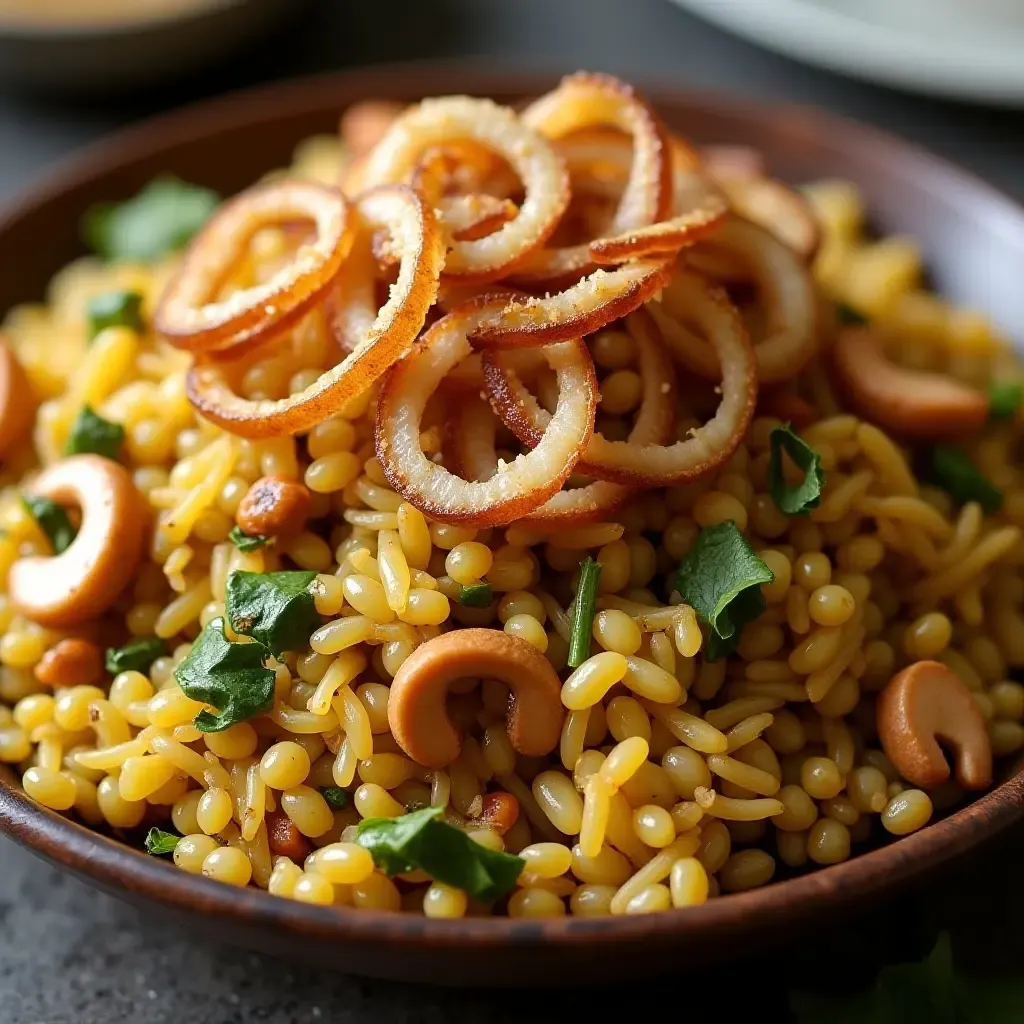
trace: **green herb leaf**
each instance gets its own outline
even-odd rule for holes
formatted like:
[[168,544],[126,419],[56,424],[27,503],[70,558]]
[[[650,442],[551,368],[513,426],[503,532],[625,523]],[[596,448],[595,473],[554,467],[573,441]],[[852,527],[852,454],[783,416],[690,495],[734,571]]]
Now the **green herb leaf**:
[[82,234],[87,244],[106,259],[152,262],[169,252],[183,248],[204,225],[220,202],[220,197],[214,192],[168,176],[155,179],[133,198],[120,203],[110,202],[96,203],[87,210],[82,222]]
[[568,660],[569,667],[577,668],[589,657],[590,651],[592,627],[596,609],[596,601],[602,566],[589,555],[580,564],[580,576],[576,594],[571,605],[572,618]]
[[837,302],[835,308],[836,319],[840,324],[848,326],[857,325],[865,325],[869,323],[869,318],[845,302]]
[[305,647],[312,632],[321,625],[321,617],[316,610],[311,585],[318,574],[311,571],[288,571],[269,573],[258,573],[236,570],[228,578],[226,608],[229,622],[236,633],[252,637],[268,648],[275,656]]
[[[769,490],[774,503],[785,515],[805,515],[819,505],[825,481],[818,453],[793,431],[789,423],[772,430],[770,436],[771,453],[768,476]],[[783,470],[783,450],[804,474],[802,482],[794,487],[787,484]]]
[[1024,385],[1016,383],[994,381],[989,388],[989,420],[1004,420],[1012,418],[1016,413],[1021,404],[1022,396],[1024,396]]
[[159,856],[173,853],[176,846],[181,836],[153,827],[148,832],[144,841],[145,849],[149,854]]
[[758,617],[765,609],[765,600],[759,589],[760,584],[773,582],[774,575],[767,565],[755,554],[732,520],[703,529],[682,562],[676,576],[676,589],[711,631],[704,653],[711,661],[734,650],[744,625]]
[[33,496],[23,496],[22,500],[25,507],[37,522],[48,538],[55,554],[60,554],[68,548],[75,538],[77,532],[73,526],[64,507],[48,498]]
[[470,585],[460,585],[458,600],[459,604],[467,607],[484,608],[489,606],[494,600],[490,585],[486,582],[481,581]]
[[116,326],[124,326],[140,332],[144,326],[141,313],[142,295],[134,290],[118,290],[98,294],[89,301],[87,308],[87,316],[90,341],[105,328]]
[[476,843],[460,830],[438,819],[443,812],[440,807],[428,807],[393,819],[369,818],[359,823],[356,841],[370,851],[378,867],[390,876],[421,869],[435,879],[463,890],[480,900],[491,901],[511,890],[525,865],[523,858],[489,850]]
[[71,429],[65,448],[65,454],[70,455],[88,453],[94,453],[112,460],[116,460],[124,439],[125,432],[122,425],[108,421],[96,414],[89,406],[84,405]]
[[833,996],[793,992],[790,998],[790,1006],[797,1024],[934,1024],[1010,1024],[1021,1019],[1021,1006],[1024,1001],[1024,983],[1015,976],[979,976],[962,973],[955,968],[949,934],[941,933],[930,955],[922,961],[883,967],[871,988],[852,995],[848,992]]
[[262,643],[231,643],[224,635],[224,619],[218,616],[209,622],[194,643],[189,654],[175,671],[176,680],[188,697],[211,705],[217,709],[217,715],[205,710],[197,715],[194,724],[201,732],[216,732],[270,710],[273,704],[275,673],[262,665],[268,651]]
[[349,796],[346,790],[336,786],[320,787],[320,792],[331,809],[338,810],[345,808],[349,803]]
[[927,472],[930,479],[949,494],[959,505],[972,501],[978,502],[986,513],[994,513],[1002,506],[1003,493],[981,474],[963,449],[950,445],[935,445],[928,452]]
[[266,545],[271,541],[270,537],[259,535],[254,536],[243,533],[241,529],[237,525],[232,528],[227,538],[242,552],[249,552],[260,548]]
[[154,637],[136,639],[120,648],[107,648],[105,663],[107,671],[114,675],[127,671],[147,672],[155,660],[167,652],[166,640]]

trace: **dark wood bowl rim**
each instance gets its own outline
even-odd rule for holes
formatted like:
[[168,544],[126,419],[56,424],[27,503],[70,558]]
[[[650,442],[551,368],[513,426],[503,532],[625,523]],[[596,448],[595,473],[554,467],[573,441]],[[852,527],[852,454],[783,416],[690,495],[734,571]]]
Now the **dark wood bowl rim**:
[[[1024,768],[1003,784],[955,813],[911,835],[846,862],[748,892],[724,896],[697,907],[650,915],[530,920],[502,918],[427,919],[419,915],[317,907],[279,898],[253,888],[242,890],[185,873],[160,858],[150,856],[44,808],[0,776],[0,830],[34,852],[115,892],[134,894],[177,911],[221,916],[245,927],[256,926],[329,942],[341,938],[377,946],[399,941],[453,948],[644,942],[685,932],[742,932],[744,922],[763,915],[810,916],[824,903],[835,905],[859,901],[902,884],[975,847],[1024,817]],[[0,235],[14,219],[59,194],[138,158],[233,127],[312,107],[313,98],[349,90],[358,82],[366,95],[401,98],[454,91],[527,96],[550,88],[556,75],[514,74],[473,63],[445,67],[359,69],[264,86],[180,110],[122,131],[67,160],[0,211]],[[1024,220],[1024,210],[1014,200],[952,164],[876,129],[807,108],[750,101],[656,84],[645,91],[653,100],[762,117],[783,113],[827,134],[844,133],[928,179],[971,190],[990,216],[1005,212]]]

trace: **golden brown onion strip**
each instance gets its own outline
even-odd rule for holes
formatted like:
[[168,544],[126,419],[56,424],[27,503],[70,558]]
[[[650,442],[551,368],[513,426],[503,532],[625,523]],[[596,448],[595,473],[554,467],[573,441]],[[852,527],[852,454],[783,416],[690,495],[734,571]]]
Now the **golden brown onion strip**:
[[546,347],[543,353],[557,376],[559,391],[558,405],[542,440],[531,453],[520,455],[486,481],[466,481],[431,461],[423,452],[420,440],[421,421],[427,401],[451,369],[473,352],[467,337],[481,319],[493,314],[506,301],[502,298],[478,300],[445,316],[425,333],[416,348],[387,374],[378,402],[376,424],[376,454],[392,487],[427,515],[439,521],[468,523],[482,527],[506,524],[529,513],[557,492],[572,470],[592,433],[597,391],[593,364],[583,341],[576,340]]
[[[214,362],[197,362],[188,375],[187,388],[190,401],[203,416],[228,431],[248,437],[270,437],[299,433],[330,417],[346,401],[363,392],[408,350],[418,335],[435,298],[444,257],[443,235],[435,214],[412,189],[405,186],[387,186],[365,193],[356,203],[362,237],[360,245],[366,247],[375,230],[387,228],[402,256],[396,283],[386,304],[378,312],[375,320],[342,361],[322,374],[311,386],[285,399],[252,401],[236,396],[229,384],[228,367]],[[356,277],[344,273],[339,286],[347,289]],[[367,259],[365,250],[358,258]],[[339,331],[336,314],[334,328]]]
[[[477,394],[461,396],[455,405],[446,431],[444,449],[446,466],[465,480],[488,481],[499,470],[495,441],[498,419],[488,403]],[[580,487],[562,489],[520,521],[562,527],[566,527],[604,519],[619,509],[633,492],[631,488],[603,481],[595,481]]]
[[481,239],[454,241],[445,266],[446,275],[495,280],[513,265],[542,244],[555,228],[570,199],[568,176],[563,162],[545,139],[524,125],[513,111],[485,99],[460,96],[426,100],[402,113],[368,157],[362,179],[368,186],[409,181],[423,156],[432,149],[467,139],[480,143],[504,157],[521,178],[526,197],[515,218]]
[[[250,189],[224,204],[193,241],[181,267],[166,290],[154,316],[154,328],[174,345],[198,353],[219,350],[258,340],[294,321],[325,293],[349,252],[354,238],[354,225],[344,196],[336,189],[306,181],[280,181]],[[314,243],[300,246],[288,264],[265,283],[240,290],[219,301],[216,296],[226,277],[240,260],[254,235],[263,228],[297,222],[313,221],[317,231]]]
[[[672,485],[701,477],[728,459],[742,440],[753,414],[757,398],[757,378],[754,355],[738,312],[721,290],[709,285],[697,275],[681,270],[675,281],[691,317],[705,336],[711,339],[723,368],[719,408],[712,419],[692,432],[686,440],[667,445],[628,441],[610,442],[595,436],[584,456],[592,464],[596,456],[600,462],[600,475],[649,487]],[[645,310],[631,314],[627,322],[635,338],[655,329]],[[534,402],[527,402],[525,396],[521,396],[528,412],[539,422],[544,411]],[[485,361],[485,379],[489,369]],[[499,405],[508,406],[503,398]]]
[[[627,319],[627,327],[637,347],[643,401],[627,441],[607,441],[599,432],[593,435],[577,466],[580,473],[623,484],[654,486],[658,483],[649,480],[642,462],[635,465],[630,461],[637,447],[664,445],[672,435],[676,416],[676,397],[674,368],[663,347],[657,328],[642,308]],[[492,403],[506,425],[525,446],[534,447],[542,437],[550,416],[526,387],[513,368],[510,352],[484,351],[483,356],[483,373]]]
[[[819,310],[814,285],[808,270],[797,255],[765,229],[735,217],[730,217],[706,245],[712,255],[720,251],[746,268],[746,278],[756,285],[760,304],[764,314],[764,328],[761,337],[754,339],[759,381],[766,385],[790,380],[813,358],[819,347]],[[689,316],[683,285],[673,282],[664,290],[662,307],[652,306],[652,312],[675,358],[688,369],[710,380],[717,380],[720,375],[718,358],[713,349],[686,327]],[[695,261],[698,249],[687,252],[687,259]]]
[[482,319],[471,336],[474,345],[483,348],[504,348],[527,347],[585,336],[632,312],[664,287],[671,278],[673,261],[662,259],[640,260],[608,271],[599,269],[581,281],[562,292],[542,298],[513,298],[491,316]]

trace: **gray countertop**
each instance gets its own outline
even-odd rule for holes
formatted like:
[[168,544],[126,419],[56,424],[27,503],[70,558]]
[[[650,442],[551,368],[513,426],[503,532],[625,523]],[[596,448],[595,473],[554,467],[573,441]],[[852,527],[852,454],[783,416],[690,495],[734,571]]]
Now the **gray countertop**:
[[[619,73],[634,80],[654,79],[814,104],[885,127],[948,156],[1024,199],[1024,114],[929,101],[833,77],[762,52],[705,25],[662,0],[443,0],[360,4],[322,0],[302,23],[274,40],[274,45],[186,84],[117,101],[82,104],[0,97],[0,202],[53,161],[118,126],[193,99],[267,79],[361,63],[429,58],[490,57],[507,66],[562,72],[582,67]],[[148,918],[36,860],[5,839],[0,839],[0,1024],[200,1024],[334,1022],[506,1022],[539,1019],[597,1020],[627,1012],[637,1020],[663,1006],[664,992],[648,984],[599,994],[575,991],[490,993],[449,992],[321,974],[289,964],[207,943],[158,919]],[[764,980],[770,993],[755,1000],[760,1010],[781,1006],[783,993],[757,970],[729,992],[731,1016],[736,1018]],[[698,1009],[691,1000],[672,1001],[683,1010]]]

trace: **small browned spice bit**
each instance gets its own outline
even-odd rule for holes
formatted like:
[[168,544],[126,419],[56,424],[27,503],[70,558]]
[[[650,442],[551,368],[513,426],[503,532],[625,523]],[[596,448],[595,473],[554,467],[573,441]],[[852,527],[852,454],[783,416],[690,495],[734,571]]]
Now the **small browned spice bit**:
[[272,855],[289,857],[293,862],[301,866],[310,852],[310,844],[291,820],[283,812],[268,812],[265,818],[267,829],[269,847]]
[[102,655],[99,646],[87,640],[78,638],[65,638],[46,651],[34,669],[37,680],[50,687],[63,687],[94,684],[101,678],[103,670]]
[[236,515],[236,522],[242,532],[250,536],[268,536],[283,537],[295,535],[303,530],[309,515],[311,496],[307,488],[298,482],[274,476],[265,476],[253,483],[239,505]]
[[502,791],[485,794],[482,801],[482,808],[479,818],[482,825],[492,828],[501,835],[505,834],[515,823],[519,815],[519,804],[517,800],[512,794]]

